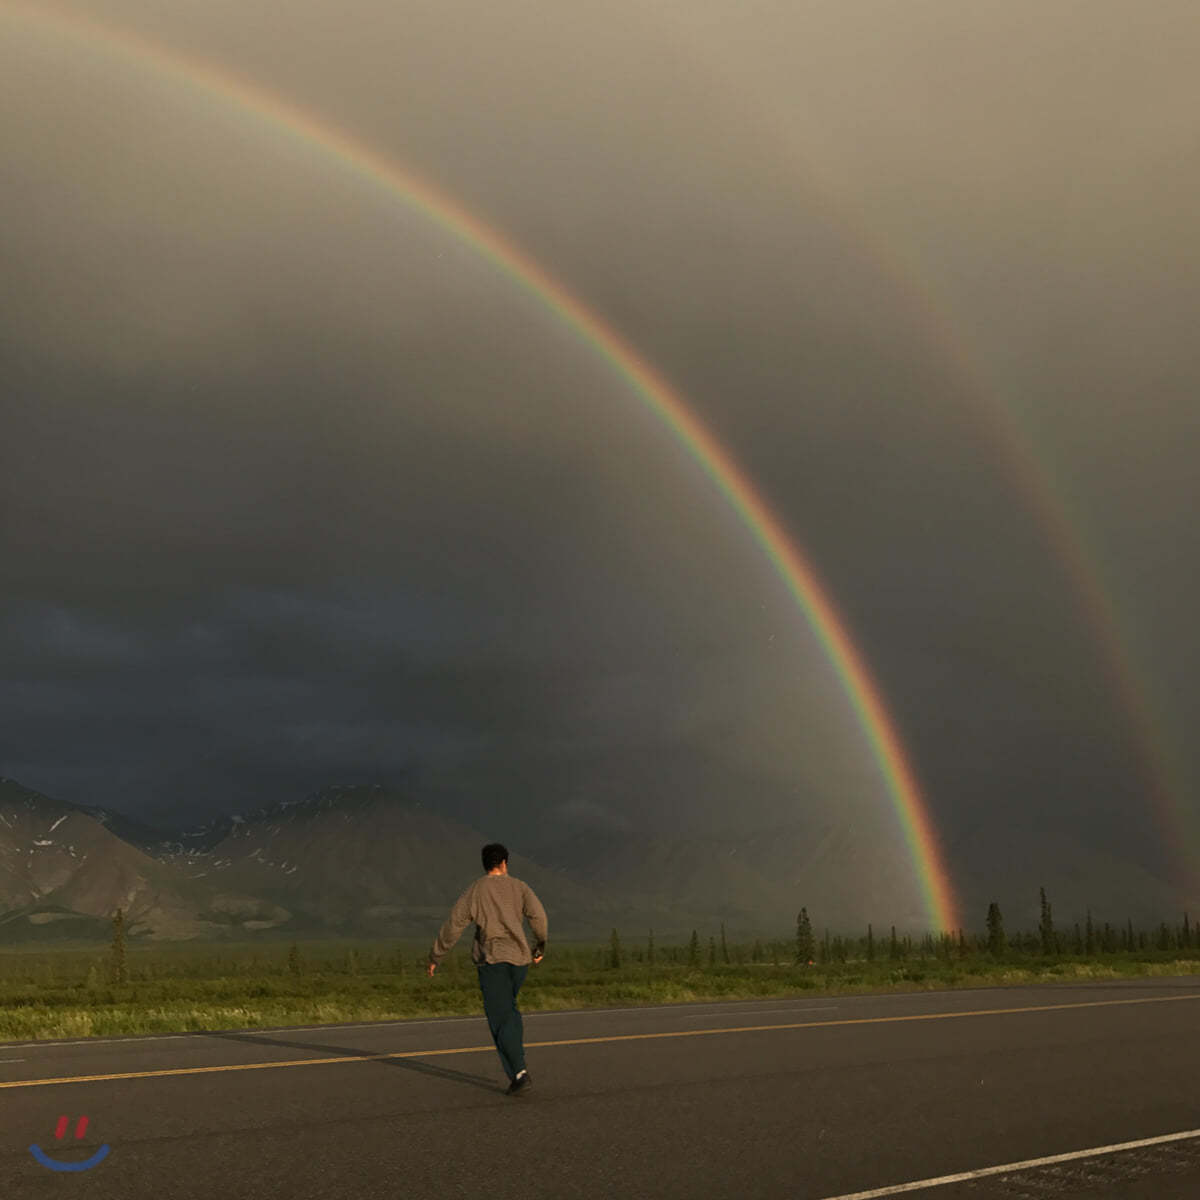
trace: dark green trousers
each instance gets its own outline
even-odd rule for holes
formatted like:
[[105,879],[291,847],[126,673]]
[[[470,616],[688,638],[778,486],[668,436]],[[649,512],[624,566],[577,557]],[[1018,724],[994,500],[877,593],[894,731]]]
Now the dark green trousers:
[[478,976],[486,1015],[491,1033],[505,1071],[511,1081],[525,1066],[522,1017],[517,1007],[517,996],[527,974],[528,967],[501,962],[477,964]]

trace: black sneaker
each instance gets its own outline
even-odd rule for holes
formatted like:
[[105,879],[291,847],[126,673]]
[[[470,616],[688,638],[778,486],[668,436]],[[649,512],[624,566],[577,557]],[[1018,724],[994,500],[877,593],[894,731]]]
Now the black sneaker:
[[507,1090],[506,1094],[511,1095],[515,1095],[529,1090],[531,1084],[531,1080],[527,1071],[522,1070],[511,1083]]

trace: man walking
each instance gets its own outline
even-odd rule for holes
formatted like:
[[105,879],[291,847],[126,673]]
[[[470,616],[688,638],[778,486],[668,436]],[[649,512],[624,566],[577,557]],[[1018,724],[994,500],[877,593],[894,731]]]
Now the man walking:
[[[528,1090],[531,1080],[525,1067],[522,1018],[515,1002],[531,962],[537,966],[543,959],[547,935],[547,917],[542,905],[529,885],[508,875],[508,852],[502,844],[494,843],[483,846],[481,854],[485,875],[473,882],[457,900],[431,948],[426,974],[432,978],[438,964],[457,942],[469,922],[476,922],[476,931],[472,951],[491,1034],[510,1083],[507,1091],[511,1096]],[[536,942],[531,953],[522,923],[527,917]]]

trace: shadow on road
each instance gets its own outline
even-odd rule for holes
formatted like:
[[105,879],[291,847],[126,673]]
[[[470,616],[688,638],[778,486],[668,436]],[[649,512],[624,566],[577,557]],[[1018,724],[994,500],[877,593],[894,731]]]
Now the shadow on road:
[[196,1036],[216,1038],[249,1044],[317,1051],[325,1055],[342,1055],[361,1058],[381,1066],[403,1069],[415,1073],[479,1088],[494,1093],[503,1093],[506,1088],[492,1078],[434,1065],[411,1058],[378,1058],[378,1052],[324,1043],[310,1043],[246,1032],[204,1031]]

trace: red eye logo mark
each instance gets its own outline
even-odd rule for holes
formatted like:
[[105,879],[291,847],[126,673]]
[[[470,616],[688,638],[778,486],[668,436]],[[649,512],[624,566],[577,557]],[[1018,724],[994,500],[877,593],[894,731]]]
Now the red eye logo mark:
[[[65,1115],[60,1117],[56,1129],[56,1139],[61,1140],[65,1137],[69,1122],[69,1118]],[[89,1120],[87,1116],[81,1116],[77,1124],[75,1134],[76,1139],[82,1139],[85,1134]]]
[[[106,1142],[94,1154],[85,1160],[64,1162],[49,1156],[36,1144],[30,1145],[30,1153],[41,1165],[56,1171],[78,1172],[87,1170],[97,1165],[108,1155],[110,1148]],[[69,1116],[64,1115],[59,1118],[56,1127],[56,1139],[61,1141],[66,1137],[70,1122]],[[76,1124],[74,1134],[76,1141],[85,1137],[89,1122],[88,1116],[80,1116]]]

